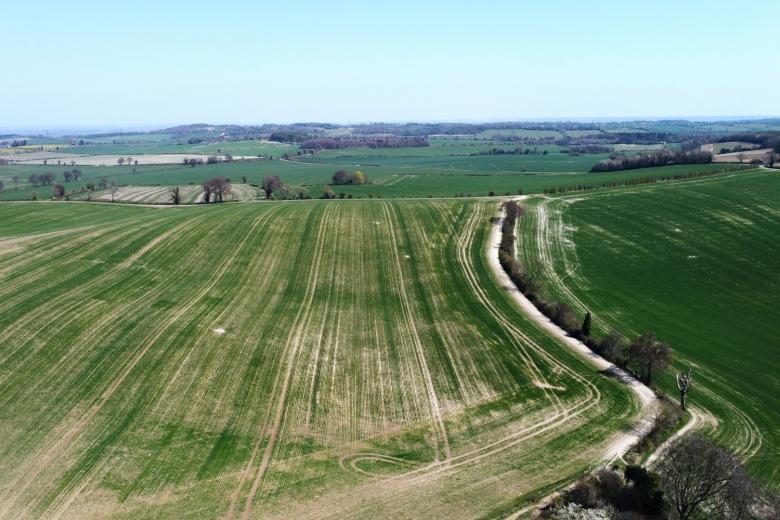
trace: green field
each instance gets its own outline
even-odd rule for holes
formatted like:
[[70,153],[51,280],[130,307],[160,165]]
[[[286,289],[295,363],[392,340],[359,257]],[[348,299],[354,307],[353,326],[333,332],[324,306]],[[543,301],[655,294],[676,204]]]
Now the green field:
[[[286,184],[307,186],[313,197],[318,197],[331,181],[333,173],[338,169],[361,170],[368,175],[370,183],[362,186],[337,186],[335,190],[358,197],[450,197],[457,195],[487,196],[491,191],[498,195],[515,194],[520,188],[525,193],[538,193],[550,188],[603,184],[638,177],[681,174],[693,171],[719,171],[733,166],[720,164],[676,166],[594,174],[588,173],[590,166],[607,155],[594,154],[574,156],[558,153],[519,155],[453,156],[444,153],[438,156],[379,156],[376,150],[373,155],[329,156],[329,152],[322,152],[302,160],[270,160],[236,161],[192,168],[181,165],[78,167],[83,173],[83,180],[66,184],[67,191],[76,190],[103,177],[122,185],[143,186],[166,186],[197,184],[216,176],[225,176],[238,183],[246,175],[248,183],[258,185],[266,175],[279,175]],[[50,172],[57,174],[61,182],[63,166],[23,165],[0,165],[0,179],[5,183],[5,191],[0,194],[0,200],[29,200],[34,192],[39,199],[48,198],[52,192],[49,186],[34,188],[25,183],[29,175]],[[13,176],[21,177],[19,189],[14,189]],[[414,154],[414,149],[404,149]]]
[[531,325],[513,307],[487,267],[486,240],[496,203],[468,201],[307,201],[291,203],[248,203],[161,209],[124,205],[38,202],[0,204],[0,517],[346,517],[450,516],[454,507],[465,516],[498,516],[534,500],[577,475],[603,456],[605,440],[629,424],[638,407],[628,391],[589,367]]
[[[693,405],[703,410],[710,422],[701,426],[748,461],[748,468],[775,486],[780,482],[780,356],[780,315],[778,309],[780,290],[780,174],[770,170],[755,170],[666,184],[581,193],[565,197],[530,200],[519,233],[520,258],[542,278],[548,294],[567,302],[581,314],[590,309],[601,333],[616,329],[631,337],[650,330],[671,344],[676,356],[675,369],[694,366],[694,385],[689,397]],[[677,393],[671,373],[661,383],[671,396]]]
[[[245,156],[268,155],[278,157],[285,153],[292,154],[298,151],[298,146],[259,140],[229,141],[223,141],[211,143],[199,143],[191,144],[184,142],[179,143],[166,140],[150,140],[136,143],[114,144],[112,140],[122,141],[123,138],[118,137],[104,140],[106,142],[79,146],[62,146],[60,151],[82,154],[116,154],[131,155],[181,153],[193,153],[207,155],[223,155],[229,153],[235,156]],[[135,139],[136,135],[124,139]]]

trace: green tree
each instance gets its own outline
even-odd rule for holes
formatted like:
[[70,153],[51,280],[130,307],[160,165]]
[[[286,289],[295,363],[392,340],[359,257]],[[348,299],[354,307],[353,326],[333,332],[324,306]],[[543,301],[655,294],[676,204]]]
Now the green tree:
[[590,336],[592,323],[592,317],[590,312],[588,311],[585,316],[581,329],[582,337],[586,337]]

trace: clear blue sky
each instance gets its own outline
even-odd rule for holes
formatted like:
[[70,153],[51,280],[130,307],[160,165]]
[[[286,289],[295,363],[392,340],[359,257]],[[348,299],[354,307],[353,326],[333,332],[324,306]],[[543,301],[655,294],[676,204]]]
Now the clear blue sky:
[[737,2],[687,0],[643,2],[621,1],[327,1],[269,2],[241,1],[47,1],[5,2],[0,13],[0,129],[23,126],[155,125],[193,122],[242,123],[308,121],[363,122],[367,121],[506,120],[541,118],[780,115],[780,0]]

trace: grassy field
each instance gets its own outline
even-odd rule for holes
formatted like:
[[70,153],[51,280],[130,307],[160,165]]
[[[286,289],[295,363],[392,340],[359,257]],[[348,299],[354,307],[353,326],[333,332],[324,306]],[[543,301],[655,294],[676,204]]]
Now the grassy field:
[[[358,197],[451,197],[457,194],[485,196],[492,191],[496,194],[515,194],[520,188],[526,193],[536,193],[561,186],[595,185],[651,175],[670,175],[692,171],[714,171],[729,167],[725,165],[688,165],[594,174],[588,173],[590,167],[604,155],[570,156],[566,154],[552,153],[546,155],[531,155],[379,157],[375,156],[331,157],[317,155],[304,161],[266,160],[240,161],[190,168],[182,165],[79,167],[83,174],[83,180],[66,184],[67,191],[78,190],[102,177],[116,181],[119,185],[152,186],[199,184],[215,176],[225,176],[238,183],[245,175],[249,184],[259,184],[266,175],[279,175],[285,183],[307,186],[314,197],[318,197],[330,182],[333,174],[337,169],[360,170],[367,174],[371,182],[362,186],[337,186],[335,190]],[[25,182],[30,175],[51,172],[56,173],[61,181],[64,166],[22,165],[0,165],[0,178],[7,188],[0,195],[0,200],[29,200],[35,193],[39,199],[50,197],[51,186],[33,188]],[[15,175],[22,180],[17,191],[12,180]]]
[[[533,199],[527,203],[528,215],[521,223],[519,248],[522,260],[541,277],[549,293],[573,306],[578,312],[593,311],[595,325],[603,333],[616,329],[631,337],[650,330],[672,345],[679,371],[694,366],[694,384],[690,394],[691,403],[711,414],[708,432],[748,461],[749,468],[776,487],[780,481],[780,356],[780,315],[778,309],[780,290],[780,176],[777,171],[753,170],[680,182],[585,193],[550,199]],[[671,373],[661,384],[672,396],[677,392]]]
[[[236,156],[245,156],[268,155],[278,157],[285,153],[293,154],[298,151],[298,146],[260,140],[228,141],[213,143],[179,143],[163,140],[150,140],[136,143],[114,144],[110,139],[105,142],[80,146],[60,147],[60,151],[81,154],[110,154],[133,155],[179,153],[191,153],[207,155],[223,155],[227,153]],[[112,139],[123,140],[118,137]]]
[[161,209],[126,205],[39,202],[0,204],[0,517],[320,517],[450,517],[452,509],[467,517],[495,517],[535,500],[603,457],[605,440],[628,425],[638,407],[631,395],[612,380],[598,374],[531,325],[515,309],[488,269],[485,245],[496,203],[469,201],[310,201],[290,203],[230,204]]

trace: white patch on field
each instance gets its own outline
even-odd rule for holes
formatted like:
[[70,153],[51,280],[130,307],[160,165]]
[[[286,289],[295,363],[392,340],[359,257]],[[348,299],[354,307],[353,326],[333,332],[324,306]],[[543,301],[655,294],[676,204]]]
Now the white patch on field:
[[373,224],[378,225],[382,223],[379,221],[373,221]]
[[404,256],[406,259],[410,259],[411,257],[411,256],[407,254],[408,255],[404,255]]
[[697,255],[688,255],[687,258],[689,259],[693,259],[698,258]]
[[559,386],[552,385],[548,383],[537,380],[534,380],[533,383],[536,387],[544,389],[549,389],[561,391],[565,391],[567,389],[566,388]]
[[213,329],[213,332],[220,336],[224,334],[226,332],[224,328],[220,327]]
[[679,233],[683,231],[679,228],[674,228],[674,231],[677,233]]

